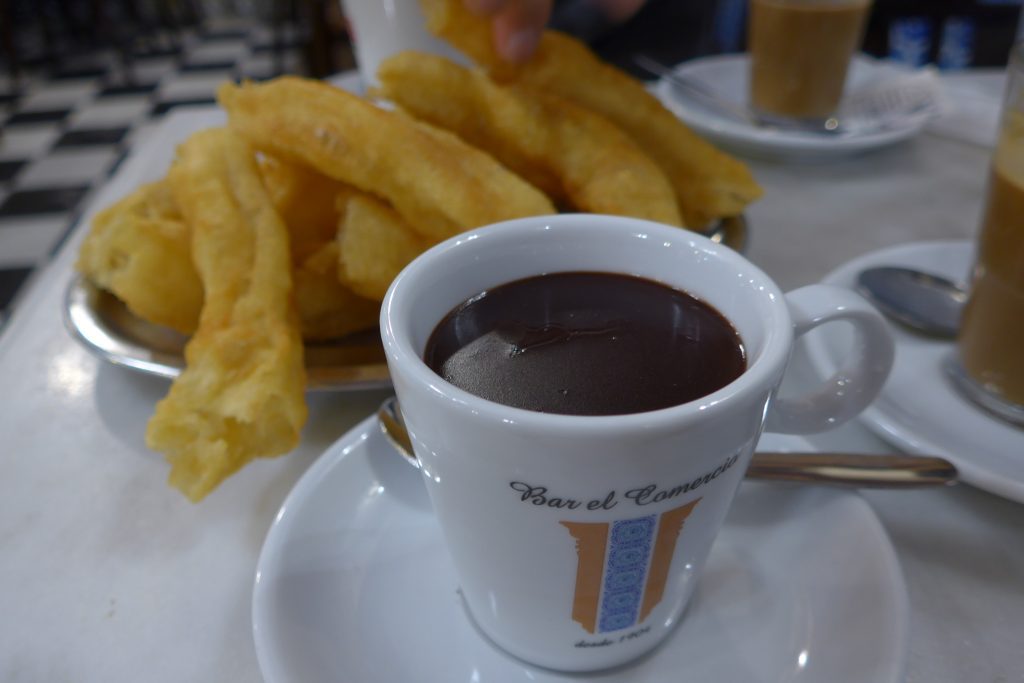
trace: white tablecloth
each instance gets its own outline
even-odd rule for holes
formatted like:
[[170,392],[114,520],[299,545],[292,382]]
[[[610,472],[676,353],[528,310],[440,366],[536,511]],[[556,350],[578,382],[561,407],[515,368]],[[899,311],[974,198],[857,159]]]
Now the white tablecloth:
[[[101,363],[71,340],[61,325],[61,299],[74,259],[75,238],[37,280],[0,340],[0,681],[260,681],[249,621],[253,573],[261,542],[283,498],[313,459],[357,421],[372,412],[385,394],[312,395],[310,419],[298,451],[286,457],[251,464],[198,506],[164,484],[168,467],[142,444],[145,423],[167,384]],[[754,162],[767,196],[750,210],[751,240],[748,255],[787,289],[814,282],[848,259],[880,247],[920,239],[972,237],[977,224],[989,151],[981,147],[927,134],[908,143],[858,158],[828,165],[791,166]],[[962,485],[950,490],[864,493],[892,537],[905,573],[912,613],[907,680],[913,683],[1024,681],[1024,507]],[[892,450],[857,423],[815,439],[819,445],[880,452]],[[812,381],[807,361],[798,352],[788,384],[800,386]]]

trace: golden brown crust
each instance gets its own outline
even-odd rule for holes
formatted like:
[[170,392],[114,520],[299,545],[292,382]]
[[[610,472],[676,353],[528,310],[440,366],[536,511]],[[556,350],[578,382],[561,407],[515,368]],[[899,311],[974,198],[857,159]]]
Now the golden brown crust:
[[257,160],[263,183],[275,208],[288,227],[293,263],[299,265],[334,238],[338,216],[334,198],[344,188],[344,184],[322,174],[307,166],[286,161],[268,154],[260,154]]
[[393,112],[385,111],[356,96],[329,85],[291,77],[283,77],[264,84],[222,85],[217,97],[227,111],[231,127],[257,147],[288,160],[306,163],[328,176],[387,199],[420,234],[438,241],[466,230],[507,219],[555,212],[550,202],[541,192],[485,154],[447,133]]
[[305,262],[294,271],[295,298],[300,317],[303,338],[312,341],[323,341],[340,338],[354,332],[375,328],[379,318],[379,302],[360,296],[342,282],[339,276],[339,244],[332,240],[310,255]]
[[97,214],[81,247],[75,268],[91,281],[121,299],[132,313],[148,321],[167,326],[189,335],[198,323],[203,297],[202,285],[191,260],[189,230],[174,202],[167,182],[159,181],[144,186]]
[[492,152],[496,158],[539,185],[555,186],[553,194],[567,202],[571,209],[595,213],[631,216],[681,226],[674,190],[661,170],[625,133],[599,115],[560,98],[522,84],[498,85],[481,72],[468,70],[440,56],[410,52],[396,54],[381,64],[378,74],[382,94],[418,118],[451,130],[470,143]]
[[431,245],[416,233],[398,213],[384,202],[365,193],[355,193],[344,198],[342,217],[339,223],[337,240],[338,246],[338,271],[340,279],[356,293],[376,301],[382,301],[391,283],[403,268]]
[[171,464],[170,483],[196,502],[252,458],[274,456],[290,451],[298,442],[300,430],[305,420],[303,349],[293,304],[290,259],[286,228],[274,210],[261,181],[251,148],[226,128],[198,132],[181,146],[169,177],[174,196],[192,231],[193,258],[206,294],[198,328],[185,348],[186,368],[173,384],[148,424],[146,439],[148,447],[164,453]]
[[494,50],[488,20],[467,11],[459,0],[421,0],[430,30],[450,43],[484,68],[498,81],[525,83],[568,99],[605,117],[627,132],[665,171],[676,192],[684,219],[689,225],[700,226],[710,218],[740,214],[748,204],[761,196],[762,191],[745,164],[718,150],[687,127],[637,80],[613,66],[603,62],[581,42],[559,32],[545,31],[535,56],[522,65],[512,66],[502,61]]

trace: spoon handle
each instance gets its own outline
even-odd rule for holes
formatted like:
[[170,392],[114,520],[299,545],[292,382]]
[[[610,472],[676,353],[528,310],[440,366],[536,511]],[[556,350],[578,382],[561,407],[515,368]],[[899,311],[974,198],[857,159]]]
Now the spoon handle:
[[[842,453],[771,453],[759,452],[754,454],[746,476],[755,479],[869,488],[904,488],[949,485],[957,482],[957,471],[954,465],[941,458],[925,456],[856,454]],[[419,466],[396,399],[392,397],[384,401],[377,413],[380,430],[399,454],[415,467]]]
[[956,483],[958,472],[953,464],[941,458],[926,456],[853,454],[843,453],[767,453],[759,452],[754,455],[746,477],[758,479],[875,488],[902,488],[950,485]]

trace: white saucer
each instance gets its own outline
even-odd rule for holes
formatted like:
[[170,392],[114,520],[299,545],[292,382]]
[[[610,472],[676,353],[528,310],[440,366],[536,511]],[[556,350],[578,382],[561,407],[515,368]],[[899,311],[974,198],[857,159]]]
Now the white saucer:
[[[1024,431],[989,415],[957,393],[940,367],[954,343],[927,338],[895,325],[890,325],[897,347],[894,369],[880,396],[860,417],[870,429],[897,447],[912,453],[937,455],[947,458],[958,467],[962,480],[977,487],[1019,502],[1024,502]],[[853,288],[857,274],[865,268],[878,265],[908,266],[943,275],[957,282],[965,281],[973,260],[973,244],[966,241],[938,241],[906,244],[867,254],[844,265],[825,278],[825,283]],[[820,376],[830,376],[836,367],[834,359],[844,357],[843,346],[850,341],[845,331],[834,326],[825,326],[805,336],[810,361]]]
[[[655,93],[663,103],[694,130],[715,142],[738,153],[760,158],[779,159],[790,161],[822,161],[857,154],[903,141],[919,133],[928,124],[929,114],[910,116],[900,120],[899,125],[884,129],[835,135],[757,127],[721,114],[693,99],[678,96],[669,82],[662,78],[655,87]],[[739,106],[747,107],[749,59],[747,54],[729,54],[696,59],[678,65],[673,71],[678,75],[702,85],[723,100]],[[849,93],[909,72],[904,68],[859,54],[851,61],[845,92]]]
[[[403,683],[490,683],[575,681],[580,679],[529,666],[497,650],[474,629],[462,608],[454,576],[418,472],[389,447],[371,417],[338,441],[311,467],[289,495],[271,527],[259,559],[253,599],[253,626],[257,654],[266,683],[337,681]],[[902,680],[908,634],[908,600],[898,561],[884,530],[868,505],[857,495],[828,489],[746,483],[714,548],[688,614],[663,646],[638,662],[590,678],[603,681],[766,681],[886,682]],[[801,439],[767,437],[770,448],[805,450],[808,444]]]

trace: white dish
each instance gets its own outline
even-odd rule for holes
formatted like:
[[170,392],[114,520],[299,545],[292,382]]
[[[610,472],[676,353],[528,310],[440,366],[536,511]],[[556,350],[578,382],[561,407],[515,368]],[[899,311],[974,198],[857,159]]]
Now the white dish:
[[[337,442],[311,467],[288,496],[271,527],[259,559],[253,598],[253,626],[257,654],[266,683],[336,681],[417,681],[447,683],[579,680],[524,664],[494,647],[475,630],[460,603],[456,580],[420,478],[385,441],[374,418],[369,418]],[[592,676],[593,680],[649,682],[686,680],[880,682],[902,680],[907,643],[908,601],[898,561],[883,528],[867,504],[856,494],[820,488],[745,483],[714,549],[688,614],[665,644],[636,663]],[[806,440],[768,435],[763,443],[777,450],[807,450]]]
[[[857,154],[903,141],[919,133],[931,119],[928,113],[901,118],[899,123],[880,130],[851,131],[847,134],[835,135],[771,128],[761,128],[721,114],[693,99],[677,96],[668,80],[661,79],[655,87],[655,93],[668,108],[696,131],[715,142],[738,153],[756,157],[801,161],[821,161]],[[748,105],[749,59],[747,54],[730,54],[702,58],[682,63],[673,69],[675,74],[704,87],[720,99],[742,108]],[[906,69],[859,54],[851,61],[845,92],[849,93],[907,73]]]
[[[960,395],[952,386],[942,370],[942,363],[953,348],[953,342],[927,338],[894,324],[891,328],[896,342],[896,359],[893,371],[880,396],[860,417],[868,427],[882,438],[908,452],[943,456],[956,465],[962,480],[977,487],[1019,502],[1024,502],[1024,429],[1016,428],[988,414]],[[939,274],[959,282],[965,281],[973,260],[973,245],[966,241],[938,241],[906,244],[869,253],[842,266],[824,279],[825,283],[854,288],[857,274],[867,267],[882,265],[908,266]],[[810,332],[805,338],[811,362],[819,376],[830,376],[836,367],[834,359],[845,357],[843,349],[849,342],[848,335],[836,325]]]

